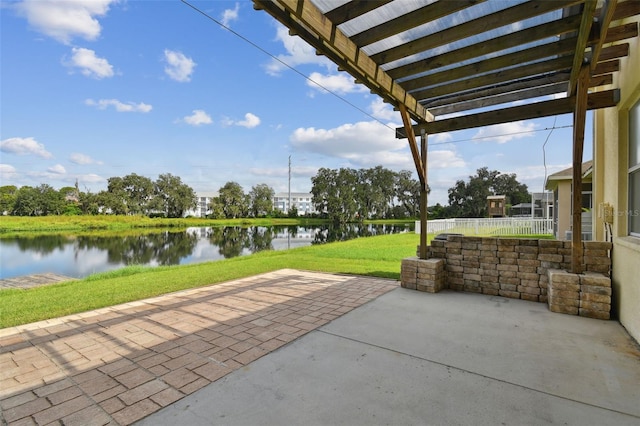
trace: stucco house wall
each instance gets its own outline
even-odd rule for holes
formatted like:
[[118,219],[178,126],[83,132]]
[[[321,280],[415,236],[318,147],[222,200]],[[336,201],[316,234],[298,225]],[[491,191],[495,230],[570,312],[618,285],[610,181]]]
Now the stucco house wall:
[[[630,210],[628,177],[629,163],[629,110],[640,101],[640,45],[637,37],[629,40],[629,56],[621,59],[620,71],[614,74],[614,82],[621,90],[621,99],[616,107],[594,111],[594,160],[593,183],[595,236],[597,240],[611,239],[613,243],[612,258],[612,288],[613,292],[612,313],[636,340],[640,342],[640,237],[630,235],[628,225],[629,215],[638,213]],[[610,236],[603,215],[605,203],[609,203],[614,209]],[[617,25],[639,21],[638,16],[615,23]]]

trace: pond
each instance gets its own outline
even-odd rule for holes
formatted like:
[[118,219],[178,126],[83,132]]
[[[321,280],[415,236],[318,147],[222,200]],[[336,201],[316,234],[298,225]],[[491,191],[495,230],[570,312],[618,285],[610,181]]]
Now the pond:
[[342,227],[324,226],[305,227],[291,226],[252,227],[211,227],[189,228],[185,231],[168,231],[121,236],[86,236],[50,235],[31,238],[18,238],[0,239],[0,279],[49,272],[76,278],[80,278],[96,273],[120,268],[129,265],[144,265],[149,266],[185,264],[217,260],[246,255],[265,250],[284,250],[304,246],[369,236],[413,231],[414,225],[362,225],[350,224]]

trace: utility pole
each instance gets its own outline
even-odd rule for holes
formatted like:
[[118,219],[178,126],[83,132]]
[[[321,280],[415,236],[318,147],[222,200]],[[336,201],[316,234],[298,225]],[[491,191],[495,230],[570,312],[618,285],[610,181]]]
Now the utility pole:
[[291,155],[289,155],[288,160],[288,209],[287,213],[292,210],[291,199]]

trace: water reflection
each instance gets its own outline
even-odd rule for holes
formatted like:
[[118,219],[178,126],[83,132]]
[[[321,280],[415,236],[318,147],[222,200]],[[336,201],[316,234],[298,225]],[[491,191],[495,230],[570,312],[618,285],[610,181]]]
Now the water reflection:
[[340,227],[326,226],[309,227],[287,226],[257,227],[224,227],[192,228],[179,232],[170,231],[122,236],[77,236],[73,237],[58,235],[29,238],[0,239],[0,279],[37,273],[52,272],[74,277],[82,277],[90,274],[135,264],[155,266],[160,265],[175,265],[231,258],[267,250],[283,250],[307,245],[341,241],[360,237],[412,231],[411,225],[352,225]]

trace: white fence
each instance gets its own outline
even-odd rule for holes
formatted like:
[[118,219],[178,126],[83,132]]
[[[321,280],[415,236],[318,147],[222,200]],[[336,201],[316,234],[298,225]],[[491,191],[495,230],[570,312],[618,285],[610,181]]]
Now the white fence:
[[[428,220],[427,225],[427,230],[429,234],[450,233],[458,233],[466,235],[479,235],[488,236],[538,234],[553,234],[553,219],[547,219],[515,217],[510,217],[506,218],[460,218]],[[415,232],[420,234],[420,221],[416,221]]]

